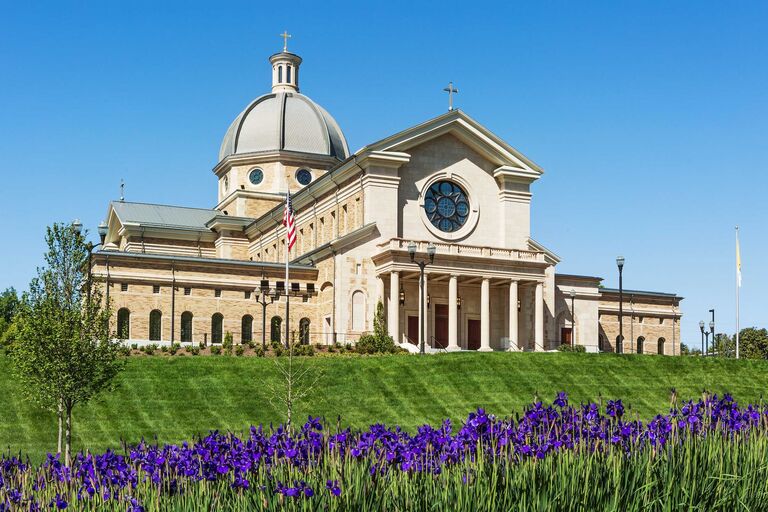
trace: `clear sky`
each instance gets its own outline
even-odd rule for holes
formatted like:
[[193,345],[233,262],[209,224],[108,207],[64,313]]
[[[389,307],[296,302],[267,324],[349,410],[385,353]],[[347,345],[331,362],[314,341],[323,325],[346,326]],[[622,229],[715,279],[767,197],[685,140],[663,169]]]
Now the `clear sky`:
[[602,276],[606,286],[617,286],[616,255],[626,256],[624,287],[682,294],[684,342],[699,346],[698,322],[716,307],[719,332],[734,329],[734,225],[741,226],[743,265],[741,326],[768,326],[768,271],[761,261],[767,253],[768,187],[768,2],[611,2],[387,3],[211,2],[207,4],[152,2],[5,2],[0,17],[0,220],[0,287],[25,288],[42,258],[45,225],[80,218],[93,232],[125,179],[127,200],[205,207],[215,206],[217,187],[212,172],[220,142],[230,122],[250,100],[270,89],[269,55],[280,50],[284,28],[294,35],[288,48],[304,57],[301,90],[328,109],[340,124],[352,150],[446,111],[447,99],[441,89],[452,79],[459,89],[455,104],[543,167],[546,173],[533,187],[532,236],[564,258],[557,271]]

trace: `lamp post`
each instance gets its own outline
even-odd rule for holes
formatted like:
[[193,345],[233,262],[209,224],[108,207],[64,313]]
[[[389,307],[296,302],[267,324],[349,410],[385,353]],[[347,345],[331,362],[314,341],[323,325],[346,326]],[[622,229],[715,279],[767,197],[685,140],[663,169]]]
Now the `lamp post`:
[[624,353],[623,346],[623,274],[623,267],[626,259],[622,256],[616,257],[616,263],[618,268],[619,276],[619,342],[617,348],[619,349],[619,353]]
[[701,333],[701,352],[703,356],[704,354],[704,338],[705,330],[704,332],[705,323],[702,319],[699,323],[699,325]]
[[268,295],[269,290],[267,285],[267,288],[262,287],[259,291],[259,289],[256,290],[256,302],[262,305],[262,349],[266,351],[266,311],[267,305],[274,303],[276,297]]
[[712,319],[710,323],[709,322],[710,331],[712,335],[712,352],[714,356],[715,346],[715,310],[714,308],[709,310],[712,316]]
[[[87,305],[90,305],[91,298],[92,276],[92,253],[94,249],[104,244],[105,239],[108,229],[107,225],[103,220],[99,225],[97,229],[100,238],[100,242],[98,244],[94,244],[91,242],[86,242],[85,247],[88,253],[88,257],[87,288],[86,292],[87,296]],[[77,218],[72,224],[73,230],[79,235],[81,235],[83,230],[83,225]]]
[[424,328],[426,321],[424,310],[424,270],[427,265],[433,263],[436,250],[435,246],[430,242],[427,248],[427,252],[429,259],[429,263],[425,260],[416,261],[415,258],[417,246],[415,242],[411,241],[408,245],[408,252],[412,263],[416,263],[419,267],[420,271],[419,292],[420,290],[420,317],[422,321],[419,331],[419,339],[420,353],[425,355]]
[[576,293],[574,289],[571,289],[569,293],[571,301],[571,311],[572,321],[571,336],[570,345],[575,347],[575,299]]

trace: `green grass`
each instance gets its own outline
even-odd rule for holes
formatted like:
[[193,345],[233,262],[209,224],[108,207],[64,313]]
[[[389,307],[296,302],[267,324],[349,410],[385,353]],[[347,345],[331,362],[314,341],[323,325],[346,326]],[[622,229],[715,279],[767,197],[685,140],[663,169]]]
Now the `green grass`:
[[[621,397],[642,419],[669,409],[670,389],[677,388],[679,398],[698,398],[704,389],[717,393],[730,392],[740,401],[759,401],[768,382],[768,362],[673,357],[551,353],[535,354],[494,353],[490,354],[459,353],[428,356],[315,357],[310,361],[325,373],[314,400],[297,407],[296,417],[302,420],[309,414],[324,416],[331,423],[340,415],[342,424],[361,428],[375,422],[396,423],[409,429],[426,422],[436,423],[447,417],[459,422],[472,410],[480,406],[499,416],[517,412],[537,394],[548,402],[558,390],[566,390],[574,402]],[[131,357],[115,392],[74,411],[74,449],[118,447],[122,439],[133,444],[143,437],[164,442],[178,442],[211,429],[244,431],[249,425],[282,421],[282,415],[269,402],[265,385],[278,377],[272,359],[188,356],[184,357]],[[0,449],[28,454],[36,460],[56,446],[56,424],[54,415],[39,410],[27,403],[14,379],[8,358],[0,355]]]

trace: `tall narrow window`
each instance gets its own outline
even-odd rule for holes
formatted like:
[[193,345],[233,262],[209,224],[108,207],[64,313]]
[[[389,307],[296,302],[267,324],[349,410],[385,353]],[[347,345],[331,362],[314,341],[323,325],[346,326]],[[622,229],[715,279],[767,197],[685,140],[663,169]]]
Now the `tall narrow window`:
[[126,308],[122,308],[118,310],[117,317],[117,337],[124,340],[130,338],[130,311]]
[[282,66],[278,66],[278,83],[282,83],[283,81],[283,68]]
[[160,310],[151,310],[149,318],[149,339],[152,341],[157,341],[161,340],[161,334],[162,314]]
[[211,343],[222,343],[223,337],[223,315],[219,313],[215,313],[212,317],[211,322]]
[[301,318],[299,325],[299,331],[300,343],[304,345],[309,344],[310,340],[310,320],[307,318]]
[[282,319],[278,316],[272,316],[270,323],[270,337],[271,341],[276,342],[280,342]]
[[181,327],[180,340],[183,342],[192,342],[192,334],[193,316],[191,312],[187,311],[181,314]]
[[644,352],[644,346],[645,338],[641,336],[641,337],[638,338],[637,343],[637,353],[639,354],[643,354]]
[[657,346],[657,353],[660,355],[664,355],[665,351],[664,347],[665,343],[665,338],[659,338]]
[[287,67],[286,65],[286,81],[287,83],[291,83],[291,74],[292,68],[289,64]]
[[248,343],[252,341],[252,337],[253,317],[250,315],[246,315],[242,317],[241,326],[241,343]]

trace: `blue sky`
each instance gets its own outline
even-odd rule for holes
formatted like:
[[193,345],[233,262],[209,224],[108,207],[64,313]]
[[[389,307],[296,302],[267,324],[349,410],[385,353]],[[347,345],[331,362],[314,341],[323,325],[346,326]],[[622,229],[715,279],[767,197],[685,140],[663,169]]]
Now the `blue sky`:
[[0,253],[0,286],[26,287],[42,257],[45,225],[78,217],[94,231],[124,178],[128,200],[207,207],[216,204],[216,182],[211,172],[225,128],[249,101],[269,89],[268,56],[281,49],[280,31],[293,33],[289,48],[304,57],[302,90],[334,114],[353,149],[444,112],[448,101],[441,89],[452,79],[460,90],[455,104],[542,166],[547,173],[534,185],[532,235],[564,258],[557,271],[603,276],[607,287],[617,285],[615,256],[626,256],[625,287],[676,292],[683,296],[683,341],[699,346],[698,321],[716,307],[719,330],[734,330],[734,225],[741,226],[743,259],[742,326],[768,325],[768,272],[760,260],[768,251],[766,190],[768,186],[768,65],[768,2],[605,2],[397,3],[271,3],[43,2],[5,2],[0,19],[0,225],[5,243]]

